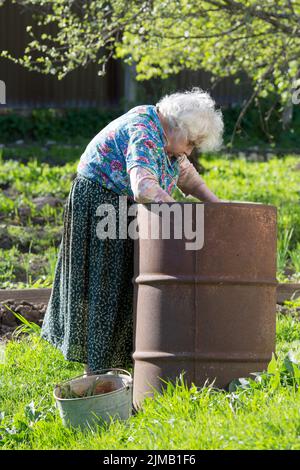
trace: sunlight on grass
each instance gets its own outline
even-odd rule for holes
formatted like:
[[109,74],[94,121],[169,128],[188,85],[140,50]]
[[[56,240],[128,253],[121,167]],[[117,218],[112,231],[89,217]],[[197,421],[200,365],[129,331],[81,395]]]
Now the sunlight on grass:
[[[217,449],[300,449],[300,403],[299,384],[300,366],[295,357],[300,345],[300,324],[296,316],[279,314],[277,320],[277,359],[273,358],[269,365],[268,370],[238,386],[231,392],[215,388],[209,384],[201,389],[194,385],[188,387],[182,374],[175,384],[169,382],[162,393],[155,393],[154,398],[146,398],[142,410],[125,422],[114,421],[94,431],[82,431],[65,428],[62,424],[52,393],[56,383],[83,373],[83,366],[78,363],[65,361],[62,354],[39,336],[39,327],[28,323],[19,329],[12,341],[7,344],[4,359],[0,362],[1,378],[1,405],[0,444],[3,449]],[[292,360],[287,364],[286,359],[289,350]],[[295,373],[288,371],[295,361]]]

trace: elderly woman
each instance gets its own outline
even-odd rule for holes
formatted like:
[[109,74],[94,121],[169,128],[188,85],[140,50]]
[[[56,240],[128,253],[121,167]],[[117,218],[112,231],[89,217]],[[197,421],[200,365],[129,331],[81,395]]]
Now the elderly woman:
[[171,195],[174,186],[202,201],[219,202],[218,198],[206,185],[188,158],[195,146],[199,151],[219,149],[222,142],[223,124],[221,111],[215,108],[215,103],[208,93],[194,87],[191,91],[179,92],[164,96],[156,105],[142,105],[134,107],[110,123],[91,140],[81,157],[64,210],[64,228],[55,271],[54,284],[42,328],[42,337],[59,349],[67,360],[83,363],[87,374],[100,369],[120,366],[125,367],[131,363],[133,348],[133,242],[132,238],[98,238],[95,229],[100,217],[96,213],[98,206],[106,203],[114,205],[116,213],[117,235],[119,231],[119,196],[126,196],[128,203],[169,202],[175,201]]

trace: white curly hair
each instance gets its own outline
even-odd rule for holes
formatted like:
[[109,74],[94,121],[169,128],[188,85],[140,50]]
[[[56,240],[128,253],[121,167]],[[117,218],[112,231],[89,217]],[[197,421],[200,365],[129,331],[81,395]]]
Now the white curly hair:
[[208,93],[198,87],[193,87],[190,91],[178,92],[163,96],[156,104],[160,112],[166,120],[169,126],[170,130],[194,143],[195,147],[201,151],[208,151],[219,150],[222,146],[224,126],[223,117],[221,110],[215,108],[215,101]]

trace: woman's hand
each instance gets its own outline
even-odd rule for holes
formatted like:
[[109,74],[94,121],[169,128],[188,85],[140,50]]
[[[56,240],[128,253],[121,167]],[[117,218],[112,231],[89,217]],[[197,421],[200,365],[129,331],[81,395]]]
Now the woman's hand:
[[203,183],[197,187],[194,191],[194,195],[199,199],[204,202],[221,202],[221,200],[207,187],[205,183]]

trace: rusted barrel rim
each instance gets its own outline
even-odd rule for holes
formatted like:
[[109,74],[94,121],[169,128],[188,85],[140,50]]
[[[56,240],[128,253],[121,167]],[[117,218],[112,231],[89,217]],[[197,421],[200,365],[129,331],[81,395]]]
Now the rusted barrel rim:
[[170,283],[174,282],[203,284],[214,284],[218,285],[223,284],[227,284],[234,285],[232,284],[257,285],[268,285],[276,287],[280,283],[276,280],[266,279],[252,280],[248,279],[244,280],[240,279],[232,279],[216,277],[211,277],[195,275],[181,275],[175,276],[158,273],[156,274],[141,274],[131,280],[138,284],[158,283],[165,282]]
[[151,361],[157,359],[162,360],[172,360],[177,361],[181,359],[189,359],[193,360],[197,359],[197,361],[202,362],[212,361],[215,362],[269,362],[271,359],[271,355],[261,355],[261,353],[256,354],[252,352],[239,352],[235,354],[232,352],[229,354],[228,352],[224,353],[220,352],[215,353],[211,352],[206,353],[200,352],[175,352],[153,351],[137,351],[133,353],[132,357],[134,360]]
[[[249,208],[249,206],[255,206],[253,207],[259,206],[261,207],[270,208],[270,210],[277,211],[277,206],[272,205],[258,202],[238,201],[231,201],[227,202],[223,201],[217,202],[213,202],[191,201],[169,201],[167,202],[163,202],[164,205],[165,204],[171,205],[175,204],[179,204],[183,205],[188,204],[200,204],[211,205],[215,206],[220,204],[224,205]],[[157,205],[163,204],[162,203],[156,202],[150,202],[146,203],[142,203],[142,205],[146,206],[150,206],[154,204]]]

